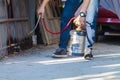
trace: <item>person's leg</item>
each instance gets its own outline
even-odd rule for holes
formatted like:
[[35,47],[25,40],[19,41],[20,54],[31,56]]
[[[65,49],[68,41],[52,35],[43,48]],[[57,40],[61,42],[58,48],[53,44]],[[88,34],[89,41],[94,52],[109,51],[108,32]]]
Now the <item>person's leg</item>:
[[[60,26],[61,30],[65,27],[69,20],[73,17],[75,12],[82,2],[82,0],[67,0],[65,4],[65,7],[64,7],[61,19],[61,25]],[[63,32],[60,34],[60,38],[59,49],[58,48],[54,54],[56,54],[53,56],[58,57],[63,57],[65,56],[60,54],[64,54],[67,55],[67,50],[66,49],[68,44],[69,36],[70,38],[69,33],[71,29],[71,23],[68,28]]]
[[[86,20],[88,23],[86,23],[86,32],[87,32],[87,38],[86,38],[86,46],[85,46],[85,57],[87,59],[88,56],[88,59],[91,59],[93,57],[91,52],[91,48],[94,43],[94,39],[95,39],[95,31],[96,31],[96,19],[97,19],[97,13],[98,13],[98,4],[99,4],[99,0],[91,0],[89,7],[88,7],[88,10],[87,10],[87,16],[86,16]],[[88,24],[89,23],[89,24]]]
[[[61,29],[61,30],[65,27],[69,20],[73,17],[75,12],[80,5],[81,1],[82,0],[67,0],[63,11],[61,22],[61,27],[60,25]],[[60,37],[60,41],[59,46],[61,48],[66,48],[68,44],[69,37],[69,33],[71,29],[71,23],[68,28],[62,33],[61,33]]]

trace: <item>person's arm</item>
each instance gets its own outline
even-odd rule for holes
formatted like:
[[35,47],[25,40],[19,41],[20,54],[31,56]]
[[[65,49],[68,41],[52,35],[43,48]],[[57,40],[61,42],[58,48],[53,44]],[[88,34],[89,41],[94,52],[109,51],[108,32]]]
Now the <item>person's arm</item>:
[[82,6],[80,12],[85,12],[86,13],[91,0],[83,0],[83,2],[81,6]]
[[[83,2],[80,7],[79,7],[75,13],[75,17],[76,17],[74,21],[73,21],[75,25],[81,27],[85,25],[86,21],[87,10],[90,3],[90,0],[83,0]],[[81,12],[82,13],[86,14],[84,16],[80,16]]]
[[46,4],[50,1],[48,0],[43,0],[42,4],[41,5],[38,9],[38,11],[37,12],[39,16],[40,14],[42,18],[43,18],[45,10],[45,8]]

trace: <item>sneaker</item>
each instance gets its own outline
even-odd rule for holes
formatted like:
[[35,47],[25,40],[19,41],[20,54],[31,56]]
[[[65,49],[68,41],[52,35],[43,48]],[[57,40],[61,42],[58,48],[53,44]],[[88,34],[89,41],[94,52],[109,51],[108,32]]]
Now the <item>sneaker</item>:
[[63,58],[68,57],[67,50],[63,48],[60,48],[56,49],[56,50],[52,57],[57,58]]
[[91,48],[86,48],[88,49],[85,49],[84,57],[86,60],[90,60],[93,59],[92,50]]

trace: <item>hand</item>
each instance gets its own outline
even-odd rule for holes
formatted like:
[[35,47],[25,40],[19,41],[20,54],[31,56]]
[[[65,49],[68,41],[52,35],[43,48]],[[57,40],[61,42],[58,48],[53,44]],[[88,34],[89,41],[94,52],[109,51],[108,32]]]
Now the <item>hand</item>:
[[39,16],[40,14],[42,19],[44,16],[45,10],[45,6],[43,6],[41,5],[38,9],[37,13],[38,13]]
[[86,17],[81,17],[80,15],[78,16],[77,16],[73,22],[77,27],[82,27],[80,28],[85,29],[86,21]]

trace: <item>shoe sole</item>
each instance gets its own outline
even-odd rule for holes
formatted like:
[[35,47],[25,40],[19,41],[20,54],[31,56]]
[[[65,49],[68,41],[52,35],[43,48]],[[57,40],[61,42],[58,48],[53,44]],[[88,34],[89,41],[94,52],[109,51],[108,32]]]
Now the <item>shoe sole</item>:
[[86,61],[87,60],[92,60],[93,58],[94,57],[89,58],[91,57],[84,57]]
[[56,58],[65,58],[69,56],[67,55],[54,55],[51,57]]

